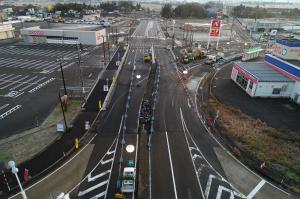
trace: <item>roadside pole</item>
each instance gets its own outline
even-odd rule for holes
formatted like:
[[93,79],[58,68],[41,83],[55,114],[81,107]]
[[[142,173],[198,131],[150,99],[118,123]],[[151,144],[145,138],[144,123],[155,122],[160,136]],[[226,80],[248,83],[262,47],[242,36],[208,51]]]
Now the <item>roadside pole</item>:
[[65,81],[63,69],[62,64],[62,60],[60,60],[60,67],[62,76],[64,91],[65,95],[67,95],[67,93]]
[[104,35],[102,35],[103,40],[102,43],[103,50],[104,58],[104,62],[106,66],[106,60],[105,47],[105,42]]
[[216,50],[218,50],[219,42],[221,35],[221,26],[222,28],[221,24],[222,26],[222,22],[220,19],[220,26],[218,40],[217,38]]
[[207,54],[208,52],[210,41],[211,37],[210,39],[210,35],[212,26],[212,21],[214,20],[211,20],[210,27],[208,40],[207,47]]

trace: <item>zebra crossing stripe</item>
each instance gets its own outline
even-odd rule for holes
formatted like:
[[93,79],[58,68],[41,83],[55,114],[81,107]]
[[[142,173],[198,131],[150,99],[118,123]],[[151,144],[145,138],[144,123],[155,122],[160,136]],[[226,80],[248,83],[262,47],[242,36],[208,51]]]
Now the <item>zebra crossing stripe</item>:
[[[25,84],[29,84],[30,86],[33,85],[29,82],[37,78],[39,76],[35,76],[21,83],[20,86]],[[26,87],[29,87],[27,86],[25,87],[24,87],[20,90],[18,91],[22,91],[26,89]]]

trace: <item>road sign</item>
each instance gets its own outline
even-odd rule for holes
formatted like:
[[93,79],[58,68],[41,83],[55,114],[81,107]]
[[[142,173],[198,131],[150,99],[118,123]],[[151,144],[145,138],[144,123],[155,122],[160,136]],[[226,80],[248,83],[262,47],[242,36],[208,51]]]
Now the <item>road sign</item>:
[[108,92],[109,88],[108,89],[108,85],[104,85],[103,87],[103,91]]
[[211,23],[210,36],[217,37],[219,37],[220,33],[221,21],[217,19],[213,19]]
[[64,124],[62,123],[58,123],[57,126],[57,132],[64,132]]
[[90,128],[90,126],[89,121],[85,121],[85,130],[89,130]]

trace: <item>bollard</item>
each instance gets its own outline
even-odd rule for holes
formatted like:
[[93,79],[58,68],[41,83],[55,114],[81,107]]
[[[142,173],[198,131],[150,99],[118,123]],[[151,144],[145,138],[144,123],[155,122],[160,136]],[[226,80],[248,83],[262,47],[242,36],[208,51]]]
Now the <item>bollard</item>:
[[77,137],[75,140],[75,148],[78,149],[79,149],[79,139]]

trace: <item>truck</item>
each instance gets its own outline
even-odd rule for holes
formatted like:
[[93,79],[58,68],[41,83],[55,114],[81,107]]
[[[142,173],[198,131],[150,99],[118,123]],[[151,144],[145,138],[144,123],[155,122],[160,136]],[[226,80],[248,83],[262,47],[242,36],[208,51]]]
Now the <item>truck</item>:
[[122,193],[133,193],[135,190],[135,184],[136,172],[134,167],[125,167],[123,171],[122,185],[121,189]]
[[150,49],[144,53],[144,62],[150,62],[152,58],[152,53]]

